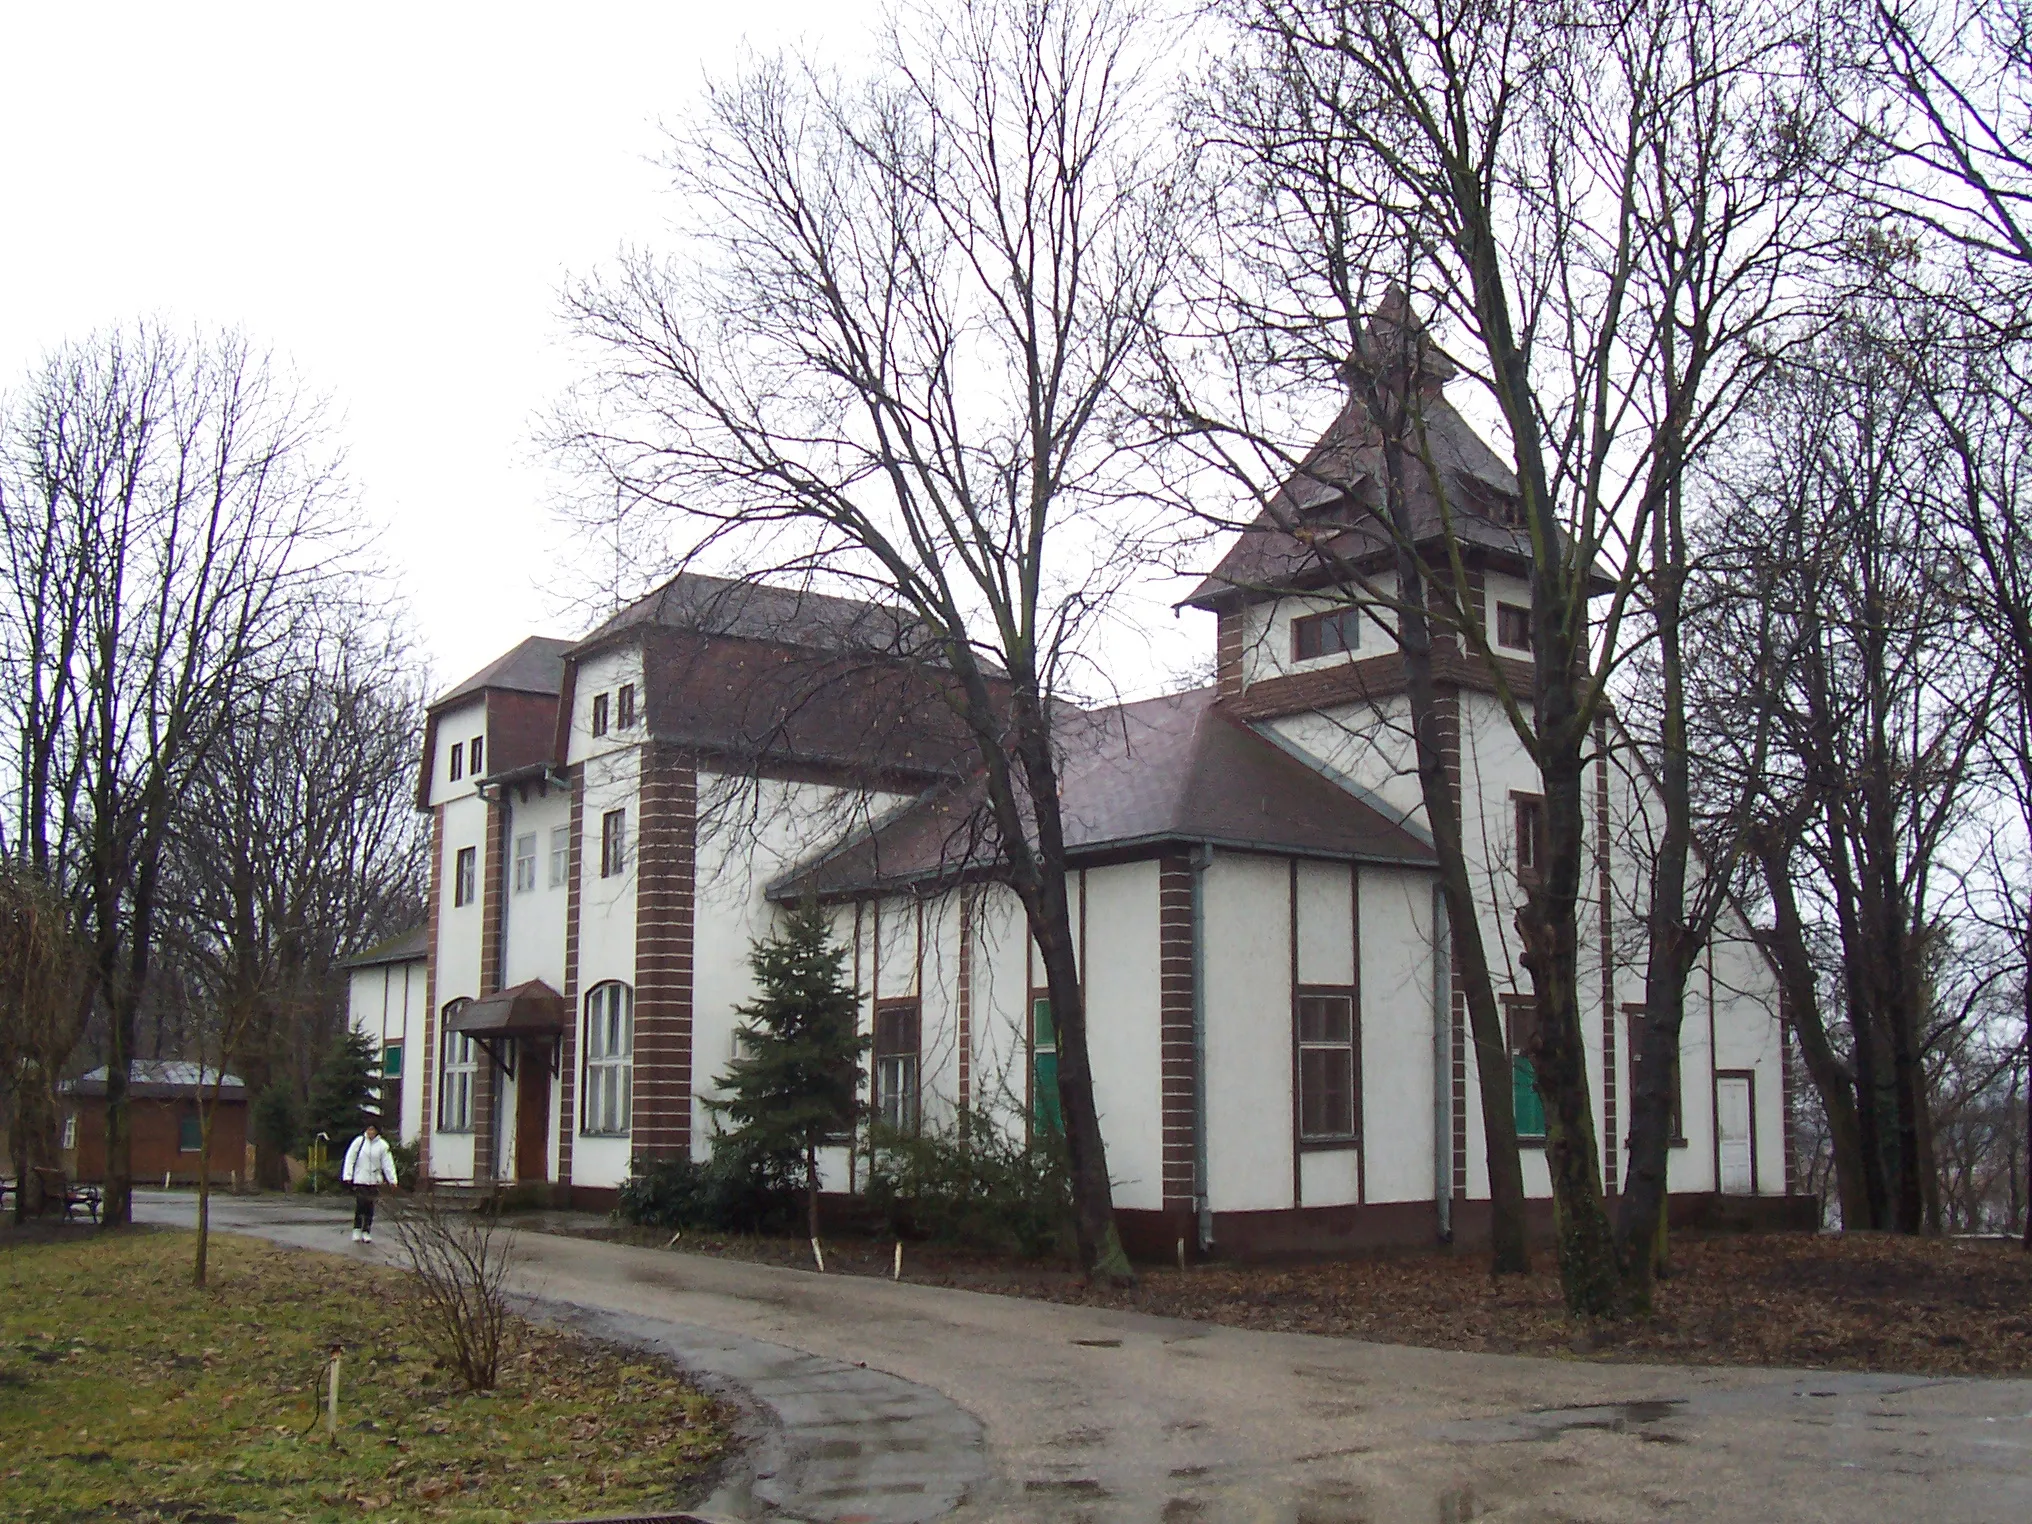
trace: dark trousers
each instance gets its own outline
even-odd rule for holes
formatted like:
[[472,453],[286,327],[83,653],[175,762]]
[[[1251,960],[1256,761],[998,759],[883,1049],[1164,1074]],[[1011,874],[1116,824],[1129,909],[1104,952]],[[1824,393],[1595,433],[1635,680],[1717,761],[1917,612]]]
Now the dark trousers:
[[378,1192],[378,1185],[355,1185],[353,1189],[355,1196],[355,1207],[354,1228],[363,1231],[371,1231]]

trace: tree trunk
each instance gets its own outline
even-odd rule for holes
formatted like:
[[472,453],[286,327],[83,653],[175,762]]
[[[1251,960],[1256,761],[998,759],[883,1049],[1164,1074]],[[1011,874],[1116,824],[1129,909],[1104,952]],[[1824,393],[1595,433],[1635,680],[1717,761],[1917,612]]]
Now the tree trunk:
[[1114,1222],[1111,1189],[1093,1087],[1084,1006],[1064,868],[1046,859],[1030,925],[1044,966],[1057,1048],[1057,1083],[1072,1177],[1076,1238],[1081,1259],[1090,1280],[1097,1284],[1131,1284],[1135,1281]]
[[1620,1270],[1613,1233],[1602,1194],[1598,1151],[1579,1015],[1576,906],[1585,849],[1582,806],[1583,768],[1571,734],[1575,719],[1570,673],[1565,684],[1549,683],[1541,661],[1538,705],[1546,837],[1544,866],[1520,916],[1524,964],[1532,973],[1537,1017],[1533,1057],[1536,1083],[1547,1113],[1546,1153],[1553,1191],[1557,1242],[1565,1304],[1571,1314],[1592,1317],[1618,1317],[1623,1307]]
[[198,1288],[207,1285],[209,1234],[210,1177],[209,1152],[216,1107],[216,1094],[211,1104],[201,1104],[200,1125],[201,1144],[198,1171],[198,1197],[197,1228],[193,1282]]
[[1782,842],[1770,837],[1759,844],[1758,855],[1774,909],[1774,928],[1764,941],[1778,968],[1783,1001],[1828,1124],[1838,1198],[1844,1229],[1854,1230],[1872,1225],[1863,1136],[1855,1099],[1854,1078],[1835,1053],[1828,1038],[1820,1008],[1817,986]]

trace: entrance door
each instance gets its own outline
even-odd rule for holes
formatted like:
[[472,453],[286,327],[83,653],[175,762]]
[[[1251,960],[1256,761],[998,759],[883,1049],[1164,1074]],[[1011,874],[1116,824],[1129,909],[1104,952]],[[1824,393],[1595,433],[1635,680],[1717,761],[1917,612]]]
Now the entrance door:
[[1721,1193],[1747,1196],[1755,1191],[1753,1111],[1753,1081],[1751,1075],[1717,1075],[1716,1084],[1716,1110]]
[[524,1040],[518,1058],[518,1075],[516,1108],[516,1179],[520,1181],[542,1181],[548,1178],[549,1109],[551,1087],[549,1082],[550,1044],[540,1040]]

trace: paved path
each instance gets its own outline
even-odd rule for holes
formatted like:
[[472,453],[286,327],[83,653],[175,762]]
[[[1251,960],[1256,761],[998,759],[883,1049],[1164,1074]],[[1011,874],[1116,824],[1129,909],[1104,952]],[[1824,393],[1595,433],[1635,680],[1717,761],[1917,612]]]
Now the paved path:
[[[1165,1319],[527,1234],[518,1290],[586,1316],[620,1316],[614,1331],[657,1334],[694,1367],[744,1384],[780,1417],[785,1446],[840,1471],[783,1470],[758,1482],[753,1499],[716,1498],[729,1517],[830,1519],[1085,1520],[1098,1524],[1355,1524],[1666,1519],[1734,1521],[2021,1521],[2032,1518],[2032,1383],[1622,1365],[1452,1353],[1220,1328]],[[388,1257],[388,1244],[353,1250],[338,1217],[271,1199],[221,1202],[218,1223],[285,1242]],[[188,1222],[188,1200],[137,1198],[137,1217]],[[893,1410],[846,1372],[895,1377]],[[838,1425],[902,1436],[904,1445],[869,1450]],[[839,1401],[804,1406],[834,1376]],[[789,1351],[823,1363],[772,1366]],[[881,1492],[898,1476],[923,1493]]]

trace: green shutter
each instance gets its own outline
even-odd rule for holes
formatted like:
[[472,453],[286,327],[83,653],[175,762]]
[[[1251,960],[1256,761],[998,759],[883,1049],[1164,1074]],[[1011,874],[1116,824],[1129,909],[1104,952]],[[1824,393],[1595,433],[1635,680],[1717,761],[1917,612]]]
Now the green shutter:
[[1512,1059],[1513,1091],[1513,1106],[1517,1133],[1520,1138],[1543,1138],[1546,1131],[1543,1103],[1535,1084],[1535,1074],[1531,1059],[1522,1055],[1514,1055]]
[[1062,1133],[1063,1127],[1057,1080],[1058,1058],[1055,1051],[1039,1051],[1033,1057],[1033,1119],[1036,1130],[1043,1134],[1057,1135]]

